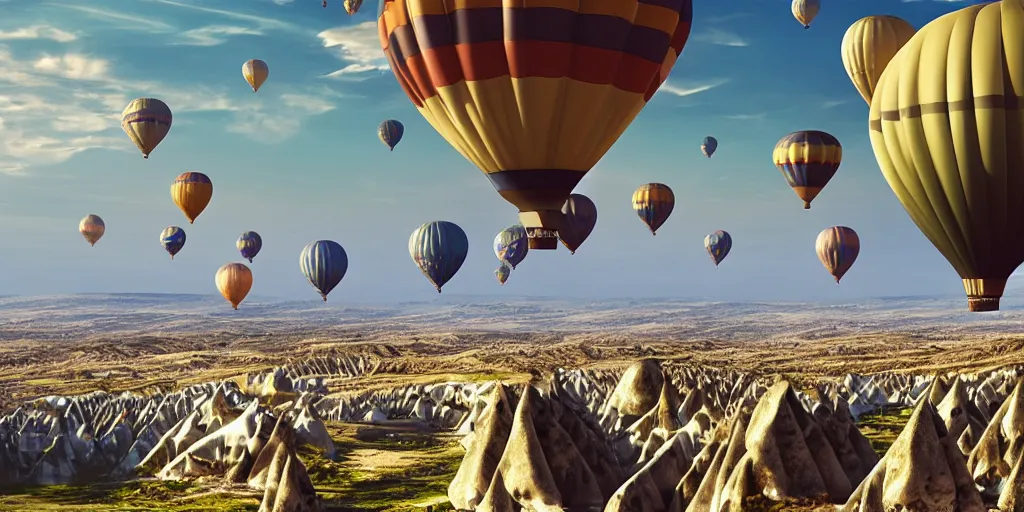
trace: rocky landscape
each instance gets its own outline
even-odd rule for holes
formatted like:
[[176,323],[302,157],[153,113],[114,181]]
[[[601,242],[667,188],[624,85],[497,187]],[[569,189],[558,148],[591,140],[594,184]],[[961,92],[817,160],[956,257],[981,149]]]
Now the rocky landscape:
[[569,301],[457,302],[366,308],[279,303],[257,304],[248,311],[224,312],[204,297],[104,296],[0,300],[0,397],[0,510],[220,510],[735,511],[746,510],[947,511],[1024,510],[1024,473],[1020,447],[1024,430],[1024,340],[1019,309],[988,315],[967,315],[940,301],[897,300],[842,306],[654,302],[573,304]]

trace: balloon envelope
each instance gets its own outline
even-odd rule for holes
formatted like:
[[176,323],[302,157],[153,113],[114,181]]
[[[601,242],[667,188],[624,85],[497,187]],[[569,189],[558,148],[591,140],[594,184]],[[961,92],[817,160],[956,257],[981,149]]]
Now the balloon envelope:
[[642,221],[647,225],[653,235],[667,220],[673,211],[675,200],[673,191],[666,185],[659,183],[650,183],[641,186],[634,193],[632,199],[633,208]]
[[527,255],[529,250],[527,233],[525,229],[522,225],[514,225],[504,229],[497,234],[493,242],[493,248],[496,256],[499,260],[508,263],[514,270],[524,260]]
[[862,18],[850,26],[844,35],[841,47],[842,60],[847,73],[855,87],[869,106],[876,86],[885,68],[898,51],[915,33],[914,27],[902,19],[894,16],[881,15]]
[[718,230],[706,236],[704,243],[705,247],[717,267],[721,263],[731,250],[732,244],[732,240],[729,233],[721,230]]
[[791,9],[793,15],[797,21],[804,25],[805,29],[809,29],[811,23],[820,11],[820,0],[792,0]]
[[409,240],[409,251],[410,255],[421,271],[440,293],[442,288],[459,270],[467,257],[469,244],[465,232],[456,224],[446,221],[436,221],[423,224],[412,233]]
[[385,120],[378,126],[378,135],[381,141],[387,145],[392,151],[400,141],[404,134],[404,125],[400,122],[396,120]]
[[159,99],[151,98],[137,98],[127,105],[123,111],[121,123],[123,130],[142,153],[147,160],[149,155],[161,142],[167,135],[172,124],[172,113],[168,106]]
[[458,2],[443,5],[433,0],[383,0],[378,19],[378,31],[386,59],[403,90],[422,115],[457,151],[483,171],[501,196],[520,210],[520,221],[530,233],[530,249],[556,249],[562,207],[579,181],[604,155],[667,78],[689,36],[693,12],[691,0],[654,3],[638,0],[620,0],[610,3],[584,1],[555,4]]
[[821,231],[816,240],[815,247],[818,258],[833,277],[838,284],[842,277],[847,273],[854,263],[859,253],[860,247],[860,241],[858,235],[853,229],[843,226],[834,226]]
[[238,305],[243,301],[251,289],[253,282],[253,277],[250,269],[242,263],[228,263],[220,268],[217,272],[215,278],[215,282],[218,289],[222,295],[232,306],[237,311]]
[[581,194],[572,194],[563,206],[562,211],[564,217],[562,226],[558,233],[560,239],[563,244],[573,254],[589,236],[595,228],[597,220],[597,212],[596,205],[587,197]]
[[269,70],[268,66],[264,61],[257,59],[252,59],[243,64],[242,69],[242,73],[245,79],[253,90],[254,94],[260,88],[269,76]]
[[92,247],[105,233],[105,223],[99,216],[92,214],[85,216],[79,223],[79,231]]
[[349,15],[355,15],[361,7],[363,0],[344,0],[344,7],[346,11]]
[[184,230],[177,226],[169,226],[162,231],[160,235],[160,242],[162,246],[169,255],[171,259],[182,249],[186,241],[186,234]]
[[1024,259],[1024,109],[1024,4],[1019,0],[1004,1],[971,6],[933,20],[917,32],[888,64],[873,93],[869,118],[869,134],[876,159],[887,182],[915,224],[962,277],[970,311],[997,311],[1008,278]]
[[245,258],[252,262],[254,257],[258,254],[262,247],[262,240],[259,234],[253,231],[247,231],[240,236],[236,243],[236,246],[243,258]]
[[304,247],[300,255],[300,268],[307,280],[321,295],[324,301],[327,301],[327,296],[341,281],[347,272],[349,263],[347,254],[343,247],[336,242],[328,240],[312,241]]
[[170,189],[172,199],[185,215],[191,224],[207,206],[212,198],[213,188],[212,182],[209,177],[202,173],[196,172],[185,172],[177,177]]
[[512,268],[503,262],[494,272],[495,275],[498,281],[501,285],[504,285],[512,272]]
[[707,158],[711,158],[718,146],[718,141],[714,137],[708,136],[703,141],[701,145],[701,151]]
[[811,203],[837,172],[842,160],[842,148],[836,137],[821,131],[809,130],[795,132],[783,137],[777,144],[773,153],[773,161],[797,196],[804,201],[804,209],[810,209]]

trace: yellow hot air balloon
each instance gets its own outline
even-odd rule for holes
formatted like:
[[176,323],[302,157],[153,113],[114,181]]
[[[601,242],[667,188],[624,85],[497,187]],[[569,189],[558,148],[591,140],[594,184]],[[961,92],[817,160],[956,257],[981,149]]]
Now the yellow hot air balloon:
[[105,234],[105,223],[99,216],[92,214],[85,216],[79,223],[79,231],[92,247]]
[[152,98],[139,98],[132,101],[122,112],[122,128],[133,142],[141,151],[145,159],[148,159],[149,155],[166,136],[172,124],[172,114],[168,106],[160,100]]
[[692,0],[652,3],[645,0],[591,0],[556,2],[491,1],[381,0],[378,18],[379,41],[396,79],[419,112],[443,138],[484,173],[504,199],[518,208],[520,221],[529,234],[529,249],[557,249],[557,232],[564,218],[561,210],[576,185],[605,154],[667,78],[691,32]]
[[1008,277],[1024,260],[1024,1],[1005,0],[967,7],[931,21],[906,43],[884,70],[872,98],[869,121],[871,144],[883,175],[913,221],[962,277],[970,311],[996,311]]
[[246,265],[239,263],[228,263],[221,267],[216,273],[215,282],[218,289],[222,295],[232,306],[237,311],[238,305],[243,301],[251,289],[253,282],[253,277],[251,271]]
[[267,65],[264,61],[257,59],[253,59],[244,63],[242,67],[242,74],[251,87],[255,94],[269,76],[269,69]]
[[171,195],[175,203],[182,211],[191,224],[207,206],[212,198],[213,190],[212,181],[205,174],[197,172],[185,172],[177,177],[170,189]]
[[346,11],[349,15],[353,15],[357,13],[361,6],[363,0],[344,0],[344,7]]
[[803,25],[805,29],[809,29],[811,23],[820,10],[820,0],[793,0],[791,4],[791,11],[794,17]]
[[841,53],[844,66],[854,86],[869,105],[876,85],[886,66],[899,50],[915,33],[914,27],[902,19],[894,16],[883,15],[863,17],[849,27],[842,40]]

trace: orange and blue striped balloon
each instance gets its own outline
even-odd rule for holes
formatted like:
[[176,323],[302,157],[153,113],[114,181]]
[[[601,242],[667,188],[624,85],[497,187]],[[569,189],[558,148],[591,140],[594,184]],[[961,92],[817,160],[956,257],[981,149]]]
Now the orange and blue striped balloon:
[[185,172],[177,177],[170,189],[171,196],[175,203],[179,207],[191,224],[204,210],[212,199],[213,187],[212,182],[207,175],[197,172]]
[[642,221],[646,224],[653,235],[667,220],[673,211],[675,200],[673,191],[666,185],[659,183],[650,183],[641,186],[634,193],[632,199],[633,208]]
[[421,271],[435,287],[439,294],[444,285],[459,271],[468,254],[469,243],[467,235],[458,225],[447,221],[436,221],[423,224],[411,234],[408,245],[410,255]]
[[795,132],[783,137],[777,144],[773,152],[773,161],[797,196],[804,201],[804,209],[810,209],[811,202],[829,182],[838,170],[842,159],[842,148],[840,142],[834,136],[821,131],[810,130]]
[[161,244],[172,260],[177,253],[182,249],[186,241],[186,234],[184,230],[177,226],[169,226],[162,231],[160,237]]
[[300,269],[307,280],[320,294],[325,302],[329,293],[339,284],[347,272],[349,261],[346,252],[342,246],[336,242],[329,240],[319,240],[311,242],[304,247],[300,255]]

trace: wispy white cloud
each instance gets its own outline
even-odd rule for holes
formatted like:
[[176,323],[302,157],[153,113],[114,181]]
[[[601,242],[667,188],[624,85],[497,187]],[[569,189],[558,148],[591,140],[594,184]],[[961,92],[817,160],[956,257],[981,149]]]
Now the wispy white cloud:
[[78,38],[75,34],[47,25],[34,25],[26,27],[7,31],[0,30],[0,40],[31,40],[46,39],[64,43],[74,41]]
[[744,47],[749,46],[749,43],[736,33],[712,27],[699,32],[692,37],[696,41],[718,45],[736,47]]
[[746,121],[761,120],[766,117],[766,113],[756,113],[752,114],[742,114],[730,115],[724,116],[726,119],[733,120]]
[[276,19],[241,12],[210,8],[197,5],[169,0],[146,0],[150,2],[218,15],[231,19],[251,23],[260,29],[269,30],[294,31],[299,30],[299,27],[293,24]]
[[358,80],[368,78],[373,73],[378,73],[389,68],[380,46],[376,22],[368,21],[362,23],[325,30],[317,34],[325,48],[336,48],[338,57],[345,64],[342,68],[324,76],[329,78]]
[[706,82],[691,84],[683,86],[674,85],[668,81],[662,84],[658,91],[681,97],[685,97],[707,91],[724,84],[728,82],[728,79],[718,79]]
[[294,0],[272,0],[274,4],[281,5],[286,5],[290,4],[294,2]]
[[151,19],[146,17],[132,15],[98,8],[77,5],[51,4],[49,5],[56,5],[63,9],[69,9],[80,12],[92,18],[115,24],[118,29],[124,30],[167,33],[177,31],[177,28],[169,24]]
[[822,103],[822,109],[829,109],[845,104],[849,102],[849,100],[827,100]]
[[180,39],[176,44],[191,46],[214,46],[222,44],[226,42],[230,36],[245,35],[263,35],[263,32],[257,29],[247,27],[224,25],[212,25],[189,30],[180,34]]

